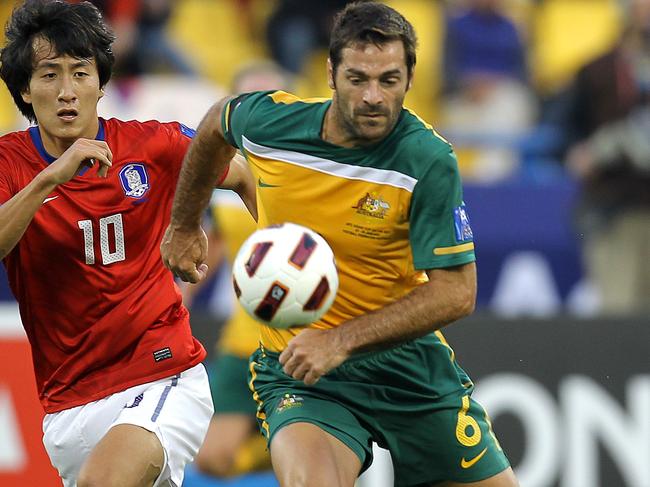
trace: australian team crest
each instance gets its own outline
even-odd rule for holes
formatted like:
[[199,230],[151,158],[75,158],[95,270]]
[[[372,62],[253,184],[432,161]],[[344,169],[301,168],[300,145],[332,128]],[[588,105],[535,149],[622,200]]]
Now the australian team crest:
[[293,394],[285,394],[280,400],[276,409],[278,413],[281,413],[288,409],[291,409],[297,407],[301,407],[304,400],[304,398]]
[[357,213],[375,218],[384,219],[390,208],[390,204],[382,199],[379,195],[368,193],[360,199],[358,201],[356,205],[351,208],[357,209]]
[[119,175],[125,195],[132,198],[139,199],[143,197],[150,187],[148,179],[148,174],[145,165],[140,163],[130,163],[121,169]]

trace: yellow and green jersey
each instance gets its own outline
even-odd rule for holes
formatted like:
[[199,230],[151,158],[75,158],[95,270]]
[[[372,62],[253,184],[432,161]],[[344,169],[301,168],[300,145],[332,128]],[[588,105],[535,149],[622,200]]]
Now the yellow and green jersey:
[[[224,111],[222,122],[227,141],[242,151],[249,163],[257,183],[258,227],[285,222],[294,222],[309,227],[323,235],[334,251],[340,280],[339,289],[335,302],[323,319],[311,326],[318,328],[334,327],[347,320],[384,306],[402,297],[427,278],[424,270],[465,264],[475,260],[473,238],[462,196],[462,189],[455,156],[451,146],[415,114],[404,109],[391,133],[383,140],[371,146],[351,148],[337,146],[322,140],[321,133],[325,115],[331,104],[330,99],[301,99],[282,91],[245,94],[231,100]],[[263,326],[261,332],[262,344],[270,350],[279,352],[300,329],[279,330]]]
[[[241,200],[234,192],[226,190],[218,190],[214,192],[212,211],[213,217],[226,246],[226,254],[231,265],[239,249],[243,243],[256,229],[256,223]],[[224,326],[218,345],[219,351],[225,353],[247,358],[259,346],[260,336],[260,323],[249,316],[236,299],[233,290],[232,297],[235,302],[232,315]]]

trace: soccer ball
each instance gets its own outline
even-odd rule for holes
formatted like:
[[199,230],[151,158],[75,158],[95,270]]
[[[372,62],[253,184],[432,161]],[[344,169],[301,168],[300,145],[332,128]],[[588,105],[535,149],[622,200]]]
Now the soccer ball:
[[333,303],[338,289],[338,276],[332,250],[324,238],[311,229],[292,223],[286,223],[257,230],[242,245],[233,263],[233,283],[236,295],[243,308],[255,319],[271,327],[280,328],[309,324],[321,318]]

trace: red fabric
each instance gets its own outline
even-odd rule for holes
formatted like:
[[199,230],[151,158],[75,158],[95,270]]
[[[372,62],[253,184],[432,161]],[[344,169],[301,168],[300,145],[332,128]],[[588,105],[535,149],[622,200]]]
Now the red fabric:
[[107,12],[108,17],[112,19],[122,19],[127,18],[136,21],[139,15],[141,7],[141,2],[133,0],[113,0],[109,2],[108,1]]
[[228,164],[226,167],[226,168],[218,180],[217,184],[215,186],[217,187],[221,185],[226,178],[228,174],[230,169],[230,165]]
[[[182,306],[180,294],[171,274],[162,264],[159,246],[170,215],[172,199],[184,154],[190,141],[177,123],[125,122],[112,119],[103,122],[106,140],[113,153],[113,165],[106,179],[98,178],[93,169],[56,188],[36,214],[19,243],[4,260],[11,288],[19,303],[22,321],[31,344],[38,392],[45,411],[49,413],[87,403],[132,386],[172,375],[199,363],[205,356],[205,350],[191,335],[187,310]],[[19,132],[0,137],[0,202],[5,201],[31,181],[47,164],[28,132]],[[130,187],[124,174],[129,163],[145,166],[148,188],[140,198],[126,195]],[[117,254],[119,234],[123,236],[124,259],[104,264],[104,258]],[[88,264],[86,244],[89,233],[93,239],[94,264]],[[165,348],[171,350],[171,357],[155,362],[154,353]]]

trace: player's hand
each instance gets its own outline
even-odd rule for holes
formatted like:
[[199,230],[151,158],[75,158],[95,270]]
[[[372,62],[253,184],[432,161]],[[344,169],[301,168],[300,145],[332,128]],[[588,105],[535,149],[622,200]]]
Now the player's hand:
[[44,174],[52,184],[57,185],[67,182],[80,172],[85,167],[92,167],[98,164],[98,171],[97,173],[99,177],[106,177],[108,170],[112,165],[113,155],[108,145],[105,141],[95,140],[80,138],[75,141],[61,156],[44,170]]
[[208,266],[204,263],[207,257],[208,247],[208,243],[206,234],[200,226],[196,229],[192,231],[182,230],[175,228],[170,224],[167,228],[162,240],[160,247],[161,254],[164,265],[171,270],[174,275],[186,282],[196,283],[204,279],[207,274]]
[[345,361],[349,357],[341,342],[341,336],[336,329],[323,330],[308,328],[290,340],[286,348],[280,355],[279,359],[285,373],[298,380],[302,380],[306,385],[313,385],[325,374]]

